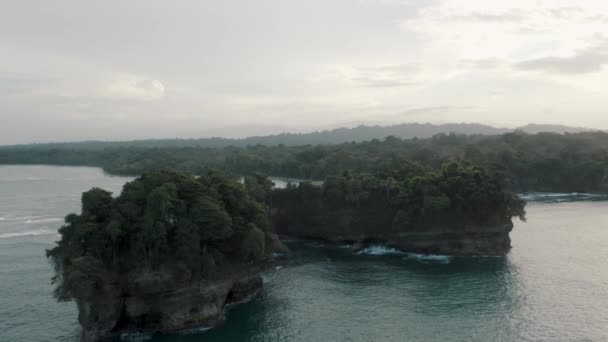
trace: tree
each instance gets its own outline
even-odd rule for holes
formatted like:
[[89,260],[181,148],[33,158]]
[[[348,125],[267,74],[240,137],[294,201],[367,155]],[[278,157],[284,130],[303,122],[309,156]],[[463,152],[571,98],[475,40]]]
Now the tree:
[[47,256],[54,268],[55,295],[60,300],[85,297],[108,286],[130,286],[131,274],[138,272],[156,272],[169,270],[180,279],[194,280],[219,277],[223,275],[222,269],[242,269],[264,261],[268,254],[265,242],[271,239],[268,219],[262,205],[252,198],[244,186],[233,179],[215,171],[197,178],[190,174],[167,171],[155,171],[146,173],[125,185],[119,197],[113,199],[109,192],[95,188],[82,195],[82,213],[66,215],[65,224],[59,231],[61,238],[54,248],[47,250]]

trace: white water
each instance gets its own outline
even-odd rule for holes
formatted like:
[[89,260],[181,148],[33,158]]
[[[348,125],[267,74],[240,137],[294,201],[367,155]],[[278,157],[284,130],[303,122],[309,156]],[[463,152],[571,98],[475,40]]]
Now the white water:
[[56,230],[48,230],[40,229],[42,230],[37,230],[18,232],[13,232],[0,234],[0,239],[5,239],[19,237],[29,236],[33,236],[50,235],[57,234]]
[[406,253],[397,249],[384,246],[380,245],[372,245],[359,251],[355,254],[364,255],[401,255]]
[[429,254],[407,253],[405,258],[403,259],[414,259],[420,262],[425,263],[433,262],[438,263],[442,263],[446,264],[451,262],[452,258],[451,256],[445,255]]
[[33,219],[29,219],[24,222],[24,224],[37,224],[42,223],[59,222],[63,220],[62,218],[58,217],[52,217],[54,218],[49,218]]
[[608,199],[608,195],[602,194],[580,193],[559,193],[537,192],[531,192],[518,195],[524,200],[534,202],[567,202],[576,201],[595,200],[599,200]]
[[447,255],[429,254],[424,254],[407,252],[401,251],[401,250],[380,245],[372,245],[368,247],[357,252],[356,254],[361,255],[371,255],[375,256],[388,255],[405,255],[404,260],[414,260],[418,261],[422,263],[442,263],[446,264],[451,261],[452,257]]

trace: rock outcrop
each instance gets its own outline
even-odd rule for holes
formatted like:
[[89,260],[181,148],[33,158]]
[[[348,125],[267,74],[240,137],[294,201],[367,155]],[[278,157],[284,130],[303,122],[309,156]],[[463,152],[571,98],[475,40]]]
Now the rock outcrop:
[[262,277],[257,273],[244,273],[213,282],[201,283],[195,282],[181,283],[170,277],[157,272],[141,274],[130,280],[125,294],[120,292],[118,284],[107,286],[84,299],[78,300],[79,321],[82,327],[81,342],[95,342],[104,341],[125,333],[170,333],[185,329],[212,326],[221,318],[226,305],[240,302],[258,293],[263,288]]
[[401,176],[391,167],[377,175],[371,174],[345,174],[330,177],[320,186],[307,183],[274,190],[267,202],[270,208],[270,216],[277,233],[298,238],[309,238],[341,243],[356,244],[363,246],[377,244],[417,253],[436,253],[454,255],[504,255],[510,248],[509,234],[513,227],[512,218],[525,219],[525,201],[507,187],[507,182],[498,175],[464,163],[446,163],[437,171],[412,171]]
[[355,250],[363,249],[371,245],[380,245],[408,252],[431,254],[438,254],[468,256],[498,256],[506,254],[511,248],[511,240],[509,234],[514,226],[510,219],[500,223],[489,225],[460,224],[456,222],[441,224],[418,226],[402,231],[388,232],[388,229],[375,229],[371,227],[362,231],[353,229],[353,233],[347,233],[334,231],[331,226],[313,229],[302,229],[296,226],[286,227],[280,227],[279,231],[284,237],[320,240],[336,244],[351,244]]

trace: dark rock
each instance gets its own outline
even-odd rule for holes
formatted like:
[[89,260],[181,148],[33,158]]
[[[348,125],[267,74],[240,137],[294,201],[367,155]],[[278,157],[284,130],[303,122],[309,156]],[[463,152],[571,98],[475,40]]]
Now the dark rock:
[[162,274],[149,272],[139,275],[127,294],[122,294],[109,292],[98,294],[89,300],[78,300],[79,320],[82,327],[81,342],[92,342],[103,341],[124,333],[170,333],[185,329],[212,326],[221,318],[226,305],[240,302],[258,293],[263,287],[262,279],[259,274],[243,274],[212,282],[201,282],[178,285],[172,282]]
[[460,224],[456,223],[450,224],[437,224],[413,227],[404,231],[387,233],[382,229],[375,229],[371,227],[364,232],[350,234],[333,232],[331,227],[320,229],[302,229],[292,226],[282,232],[284,238],[309,239],[325,241],[337,245],[349,244],[355,253],[360,251],[372,245],[381,245],[409,252],[428,254],[437,254],[471,256],[497,256],[506,254],[511,248],[511,240],[509,234],[514,226],[511,220],[505,220],[502,224],[488,225]]

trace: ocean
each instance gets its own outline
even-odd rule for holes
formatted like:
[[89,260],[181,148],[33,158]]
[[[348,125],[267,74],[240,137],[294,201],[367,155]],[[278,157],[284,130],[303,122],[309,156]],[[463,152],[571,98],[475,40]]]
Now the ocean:
[[[217,326],[209,330],[191,331],[169,336],[129,336],[124,339],[159,342],[230,341],[529,341],[608,341],[608,201],[602,198],[580,194],[528,194],[528,222],[516,221],[512,237],[513,250],[506,257],[457,257],[409,254],[375,245],[356,255],[346,245],[342,248],[294,241],[287,242],[294,253],[289,259],[275,259],[264,273],[265,289],[260,295],[246,303],[231,307]],[[75,303],[58,303],[52,298],[51,269],[43,253],[58,237],[56,233],[67,213],[79,211],[81,193],[92,187],[100,187],[117,193],[129,178],[106,175],[99,168],[38,166],[0,166],[0,342],[78,341],[79,328]]]

